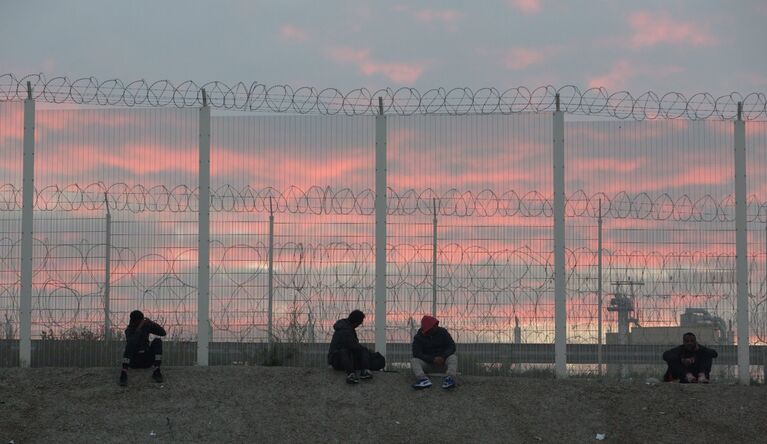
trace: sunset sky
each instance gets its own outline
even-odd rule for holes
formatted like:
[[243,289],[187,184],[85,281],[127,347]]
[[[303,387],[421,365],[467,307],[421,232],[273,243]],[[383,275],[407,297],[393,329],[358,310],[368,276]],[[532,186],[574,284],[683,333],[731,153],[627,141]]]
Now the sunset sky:
[[[546,84],[617,90],[723,94],[767,91],[767,59],[762,56],[767,8],[765,2],[641,2],[510,0],[489,2],[216,2],[129,2],[106,6],[99,2],[7,2],[0,12],[0,73],[153,80],[236,81],[350,89],[360,87],[534,87]],[[439,199],[441,313],[465,341],[508,341],[517,315],[529,341],[550,341],[553,334],[551,265],[551,113],[514,115],[389,117],[388,136],[390,335],[393,340],[406,337],[408,319],[431,309],[431,198]],[[74,109],[40,102],[36,117],[37,263],[42,270],[35,275],[37,326],[99,323],[103,269],[103,192],[109,190],[115,223],[114,306],[116,324],[135,304],[145,304],[186,335],[196,330],[197,109]],[[211,170],[214,193],[211,310],[217,339],[263,338],[268,196],[274,196],[277,225],[277,309],[282,325],[292,307],[315,314],[318,330],[326,334],[333,320],[356,306],[372,313],[373,255],[374,121],[372,117],[225,115],[213,112]],[[734,318],[734,286],[722,277],[734,267],[732,122],[665,121],[570,121],[566,122],[570,338],[593,341],[595,330],[596,207],[601,198],[605,209],[606,283],[629,277],[644,280],[644,324],[673,324],[684,307],[705,307],[728,320]],[[21,176],[22,104],[0,103],[0,313],[16,305]],[[747,122],[752,304],[757,311],[752,335],[767,339],[765,231],[767,212],[767,123]],[[372,335],[372,321],[363,334]]]
[[532,87],[548,84],[605,87],[609,90],[707,92],[717,95],[732,92],[763,92],[767,87],[767,59],[761,56],[766,38],[767,3],[758,0],[726,1],[487,0],[482,2],[329,0],[320,2],[298,1],[136,1],[105,4],[98,0],[52,1],[4,1],[0,18],[0,71],[21,75],[40,72],[54,76],[160,80],[237,81],[349,89],[360,87],[414,86],[419,88],[448,87]]

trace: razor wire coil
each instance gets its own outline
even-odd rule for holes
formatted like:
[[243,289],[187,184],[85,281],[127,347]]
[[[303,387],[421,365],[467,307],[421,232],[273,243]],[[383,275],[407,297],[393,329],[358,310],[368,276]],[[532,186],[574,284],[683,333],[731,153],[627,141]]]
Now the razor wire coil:
[[445,114],[449,115],[535,113],[557,111],[557,101],[561,111],[574,114],[638,120],[671,119],[705,120],[710,119],[732,120],[739,116],[738,103],[742,104],[741,118],[748,121],[767,121],[767,95],[761,92],[741,93],[735,92],[718,96],[704,91],[687,96],[680,92],[659,93],[648,91],[635,95],[628,91],[609,91],[603,87],[583,90],[573,85],[558,87],[548,85],[531,88],[520,86],[502,90],[492,87],[473,89],[468,87],[419,89],[409,87],[372,89],[360,88],[345,91],[335,88],[295,87],[285,84],[269,85],[255,81],[250,83],[240,82],[231,84],[219,81],[200,83],[190,80],[175,83],[169,80],[148,81],[143,79],[128,81],[117,79],[100,80],[94,77],[71,78],[63,76],[48,78],[42,74],[32,74],[19,77],[11,73],[0,74],[0,101],[23,101],[28,97],[27,84],[31,86],[31,98],[50,103],[70,103],[80,105],[137,107],[199,107],[203,105],[203,89],[207,105],[217,109],[255,112],[334,115],[350,116],[384,114],[406,116],[417,114]]

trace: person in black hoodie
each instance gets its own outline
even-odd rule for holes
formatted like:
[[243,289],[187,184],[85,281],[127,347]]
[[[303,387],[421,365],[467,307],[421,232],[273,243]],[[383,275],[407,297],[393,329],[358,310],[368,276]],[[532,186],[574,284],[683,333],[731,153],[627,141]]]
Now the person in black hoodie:
[[160,366],[162,357],[162,341],[158,338],[153,339],[150,344],[148,335],[165,336],[166,332],[159,324],[145,317],[143,313],[139,310],[135,310],[130,313],[130,319],[128,327],[125,330],[126,342],[119,382],[121,386],[127,385],[128,376],[127,373],[128,368],[153,368],[152,379],[159,383],[163,382],[163,376],[160,370]]
[[680,383],[708,383],[710,379],[710,374],[713,358],[717,358],[718,354],[715,350],[705,347],[697,343],[696,337],[692,332],[688,332],[683,335],[683,344],[667,351],[663,353],[663,360],[669,365],[663,381],[669,382],[679,380]]
[[359,342],[355,329],[363,323],[365,316],[363,312],[359,310],[353,310],[348,317],[337,321],[334,325],[334,333],[332,337],[328,354],[328,364],[332,366],[335,370],[341,370],[346,371],[347,375],[346,382],[350,384],[358,384],[360,379],[371,379],[373,376],[369,369],[369,351],[363,346]]
[[413,338],[411,366],[417,381],[412,387],[416,389],[424,389],[432,386],[430,379],[426,376],[424,368],[433,371],[445,371],[446,375],[442,383],[442,389],[451,389],[456,386],[455,377],[457,372],[458,360],[456,354],[456,344],[447,329],[438,326],[439,322],[435,317],[426,315],[421,319],[421,327]]

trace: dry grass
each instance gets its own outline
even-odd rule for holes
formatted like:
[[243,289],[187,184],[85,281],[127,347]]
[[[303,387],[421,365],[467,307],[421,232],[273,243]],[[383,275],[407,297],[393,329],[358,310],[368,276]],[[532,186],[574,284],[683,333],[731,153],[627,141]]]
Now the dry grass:
[[410,388],[411,377],[405,373],[376,373],[374,380],[351,387],[345,384],[341,373],[316,368],[218,367],[180,367],[166,369],[166,383],[159,385],[149,381],[150,371],[132,371],[129,387],[117,387],[118,369],[88,368],[0,369],[0,442],[28,443],[33,442],[340,442],[595,442],[596,433],[605,433],[608,442],[693,442],[697,443],[760,442],[767,432],[763,411],[767,397],[767,387],[720,385],[701,386],[628,384],[582,380],[559,381],[550,379],[487,377],[460,377],[458,389],[448,392],[436,387],[418,392]]

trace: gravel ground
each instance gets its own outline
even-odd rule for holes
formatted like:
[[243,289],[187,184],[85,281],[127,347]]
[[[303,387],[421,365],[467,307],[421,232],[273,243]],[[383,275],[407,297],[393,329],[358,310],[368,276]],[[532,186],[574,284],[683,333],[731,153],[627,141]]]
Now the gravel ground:
[[459,387],[447,392],[437,386],[419,392],[410,388],[411,378],[407,373],[376,373],[375,378],[352,387],[344,383],[344,375],[327,369],[274,367],[166,367],[164,384],[150,383],[150,371],[132,370],[128,388],[117,386],[118,369],[80,368],[0,369],[0,443],[98,442],[102,443],[135,442],[462,442],[536,443],[595,442],[597,433],[604,433],[606,442],[630,443],[634,442],[757,443],[767,435],[767,423],[763,414],[767,401],[767,386],[651,384],[607,382],[577,379],[564,380],[492,377],[458,377]]

